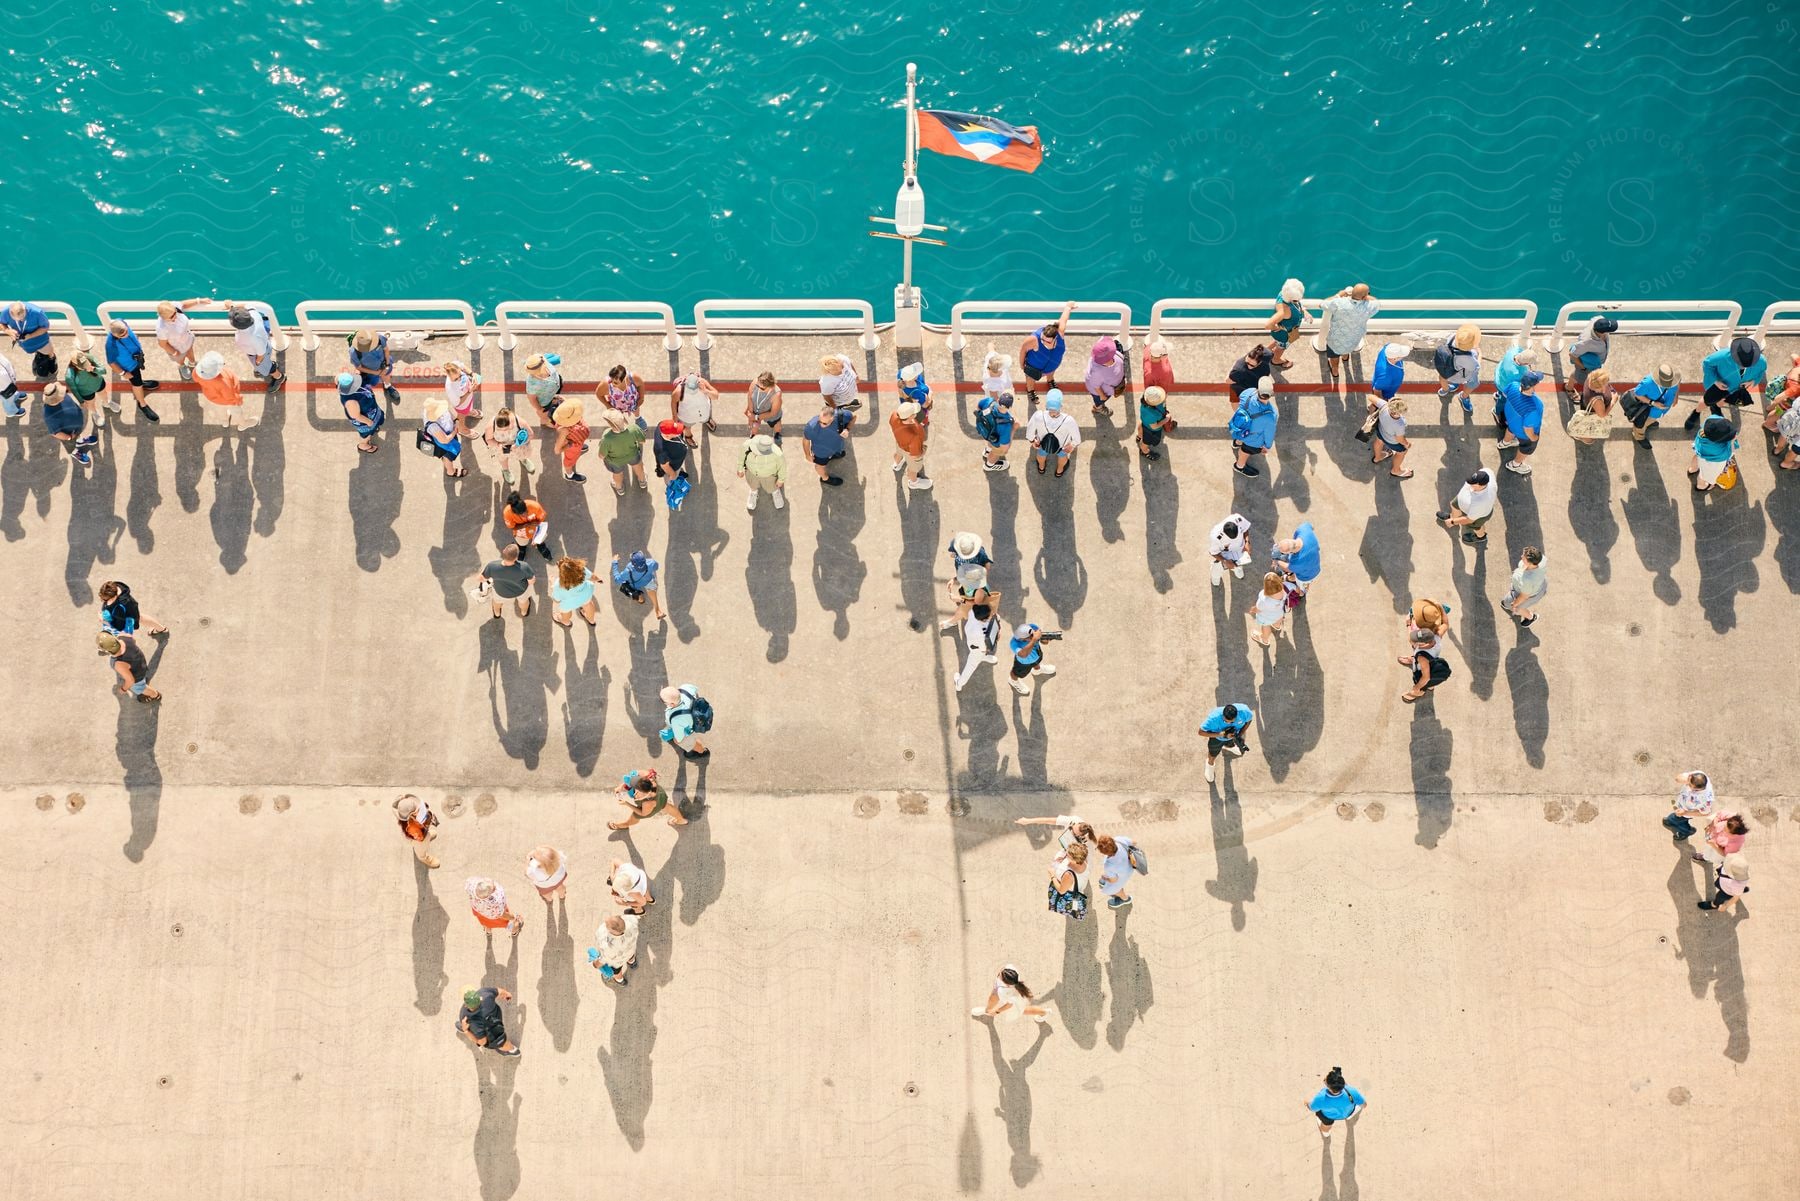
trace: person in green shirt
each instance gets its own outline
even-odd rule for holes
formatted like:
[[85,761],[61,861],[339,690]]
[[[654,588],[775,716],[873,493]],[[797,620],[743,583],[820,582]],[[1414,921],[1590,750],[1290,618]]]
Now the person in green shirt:
[[635,478],[639,488],[647,490],[648,486],[642,461],[642,449],[647,436],[644,430],[630,420],[624,412],[612,409],[601,409],[601,415],[605,430],[598,442],[599,452],[607,470],[611,473],[613,489],[617,495],[624,496],[627,468]]
[[774,507],[779,510],[785,506],[784,486],[787,472],[785,456],[772,435],[763,432],[748,439],[740,456],[738,476],[746,481],[748,488],[746,504],[748,510],[755,511],[760,495],[765,492],[772,495]]
[[[78,350],[71,358],[65,373],[65,382],[71,395],[83,409],[89,413],[94,428],[104,427],[105,419],[96,402],[106,389],[106,376],[90,353]],[[106,407],[115,413],[120,412],[120,405],[109,398]]]

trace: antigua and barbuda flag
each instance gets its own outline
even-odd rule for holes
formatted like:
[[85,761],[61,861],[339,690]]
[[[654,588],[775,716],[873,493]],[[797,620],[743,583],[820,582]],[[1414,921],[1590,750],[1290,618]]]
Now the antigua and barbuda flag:
[[993,118],[958,112],[923,110],[917,113],[919,146],[951,157],[961,157],[1027,172],[1033,172],[1043,160],[1042,147],[1036,126],[1017,127]]

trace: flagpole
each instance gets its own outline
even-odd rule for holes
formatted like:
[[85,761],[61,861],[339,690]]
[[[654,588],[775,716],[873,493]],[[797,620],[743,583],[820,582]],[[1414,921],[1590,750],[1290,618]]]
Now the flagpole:
[[[917,348],[922,346],[921,298],[912,283],[913,240],[908,237],[903,239],[903,275],[895,297],[896,331],[896,346]],[[909,62],[906,66],[907,76],[902,196],[909,190],[918,191],[916,154],[917,138],[916,100],[917,64]]]

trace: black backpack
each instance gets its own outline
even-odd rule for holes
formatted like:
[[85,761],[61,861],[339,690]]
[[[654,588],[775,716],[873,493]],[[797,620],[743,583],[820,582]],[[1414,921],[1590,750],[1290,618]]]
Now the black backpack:
[[713,725],[714,710],[710,702],[693,691],[682,689],[681,693],[688,703],[682,710],[691,716],[693,734],[703,734],[709,732]]
[[1435,349],[1433,359],[1434,366],[1441,376],[1446,378],[1455,373],[1455,353],[1451,343],[1447,340]]

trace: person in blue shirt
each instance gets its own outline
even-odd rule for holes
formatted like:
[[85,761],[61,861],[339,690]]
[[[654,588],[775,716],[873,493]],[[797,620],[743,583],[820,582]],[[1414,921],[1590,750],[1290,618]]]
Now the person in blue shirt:
[[345,415],[361,438],[357,449],[363,453],[373,453],[379,449],[375,436],[385,419],[385,413],[370,386],[356,372],[343,372],[336,377],[336,383]]
[[1276,411],[1269,398],[1273,391],[1272,380],[1265,379],[1257,388],[1246,388],[1240,393],[1238,406],[1230,420],[1229,428],[1236,457],[1234,471],[1253,478],[1261,473],[1251,463],[1252,457],[1262,455],[1272,447],[1278,421]]
[[1307,1110],[1317,1118],[1322,1138],[1329,1139],[1334,1122],[1352,1119],[1367,1107],[1368,1101],[1359,1091],[1347,1085],[1340,1067],[1333,1066],[1324,1079],[1325,1087],[1318,1091],[1306,1105]]
[[1502,355],[1495,372],[1495,390],[1493,394],[1496,404],[1496,423],[1500,424],[1499,408],[1508,387],[1516,383],[1527,370],[1536,370],[1537,354],[1534,350],[1514,346],[1507,349]]
[[1610,351],[1610,336],[1620,328],[1616,319],[1601,314],[1590,321],[1586,336],[1571,345],[1568,352],[1571,368],[1570,378],[1565,382],[1568,392],[1578,403],[1583,394],[1588,374],[1604,366]]
[[1018,358],[1023,371],[1029,381],[1027,389],[1028,398],[1034,401],[1037,397],[1036,385],[1043,382],[1049,390],[1057,387],[1054,375],[1066,352],[1066,344],[1063,335],[1075,305],[1072,301],[1066,303],[1062,312],[1057,319],[1037,329],[1022,342]]
[[[1768,363],[1755,339],[1740,336],[1726,349],[1713,352],[1703,359],[1703,383],[1706,388],[1701,402],[1716,416],[1722,414],[1721,404],[1729,403],[1736,407],[1753,403],[1750,385],[1763,381],[1767,377]],[[1698,405],[1685,423],[1684,429],[1691,431],[1700,425],[1701,413]]]
[[1027,696],[1032,694],[1034,687],[1032,676],[1037,675],[1047,678],[1056,675],[1056,668],[1043,660],[1042,631],[1035,623],[1024,623],[1015,627],[1010,643],[1014,659],[1011,671],[1010,685],[1018,695]]
[[1671,363],[1664,362],[1621,399],[1621,408],[1631,424],[1631,435],[1640,447],[1648,447],[1647,432],[1658,424],[1660,420],[1679,400],[1680,382],[1679,374]]
[[1275,541],[1273,548],[1273,569],[1282,574],[1289,591],[1302,600],[1322,569],[1320,545],[1315,529],[1310,522],[1303,522],[1296,529],[1292,537]]
[[1730,418],[1716,414],[1707,418],[1693,444],[1694,456],[1687,472],[1693,478],[1696,491],[1710,490],[1733,459],[1739,444],[1736,438],[1736,429]]
[[91,465],[92,459],[88,449],[99,441],[97,432],[86,432],[88,413],[69,393],[65,385],[57,381],[46,385],[41,395],[41,409],[46,430],[65,447],[77,463],[84,467]]
[[1404,380],[1404,363],[1411,349],[1409,345],[1397,342],[1385,344],[1377,358],[1371,381],[1371,391],[1383,400],[1392,400],[1397,394]]
[[1211,711],[1200,725],[1198,733],[1207,736],[1207,757],[1204,769],[1205,778],[1209,783],[1216,780],[1215,764],[1222,752],[1228,750],[1240,757],[1249,750],[1244,733],[1254,719],[1254,711],[1246,704],[1229,703]]
[[847,440],[846,433],[855,420],[855,412],[847,407],[838,407],[827,401],[820,414],[809,420],[804,427],[803,443],[807,456],[820,480],[829,487],[843,484],[843,478],[829,472],[828,465],[846,454]]
[[132,390],[140,416],[152,423],[159,422],[159,415],[146,403],[145,394],[160,388],[160,381],[145,380],[142,373],[146,360],[143,348],[138,338],[125,321],[114,318],[109,324],[105,350],[106,362],[113,367],[118,379],[126,381]]
[[33,374],[40,380],[54,379],[58,373],[59,365],[51,343],[49,317],[39,305],[14,300],[0,314],[0,326],[21,349],[33,354]]
[[921,413],[917,419],[920,424],[928,424],[932,402],[930,389],[923,377],[924,372],[923,363],[911,363],[900,369],[897,376],[901,401],[910,400],[920,405]]
[[388,336],[370,329],[356,331],[349,342],[350,369],[361,373],[364,384],[381,388],[389,402],[398,404],[401,398],[391,379],[392,364]]
[[1497,449],[1517,448],[1517,455],[1505,464],[1507,470],[1522,475],[1529,475],[1533,470],[1527,458],[1536,452],[1541,434],[1544,409],[1535,389],[1544,378],[1540,372],[1528,370],[1505,390],[1502,408],[1502,417],[1507,433],[1497,444]]
[[1168,413],[1168,402],[1166,389],[1153,385],[1144,390],[1138,403],[1139,429],[1136,440],[1141,457],[1148,462],[1160,459],[1160,452],[1155,449],[1164,439],[1165,431],[1174,424]]
[[624,563],[618,555],[612,556],[612,579],[621,592],[639,604],[652,603],[654,615],[661,621],[667,621],[667,615],[661,605],[657,579],[660,564],[642,551],[634,551]]
[[1013,399],[1012,393],[1004,393],[998,396],[984,396],[977,406],[975,422],[977,432],[987,444],[983,457],[983,468],[988,471],[1001,471],[1006,469],[1009,450],[1013,439],[1015,420],[1011,410]]

